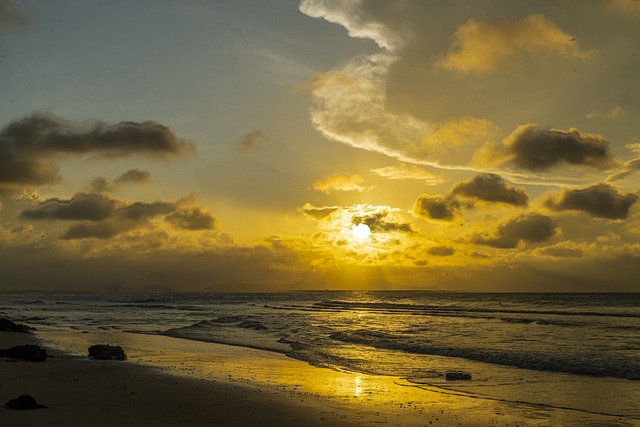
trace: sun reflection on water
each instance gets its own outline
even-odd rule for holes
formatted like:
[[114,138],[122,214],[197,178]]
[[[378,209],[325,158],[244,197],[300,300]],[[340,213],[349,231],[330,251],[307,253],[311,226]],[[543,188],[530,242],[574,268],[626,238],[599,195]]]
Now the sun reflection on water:
[[356,376],[354,382],[354,396],[356,397],[360,397],[361,394],[363,390],[362,391],[361,382],[361,378],[360,376]]

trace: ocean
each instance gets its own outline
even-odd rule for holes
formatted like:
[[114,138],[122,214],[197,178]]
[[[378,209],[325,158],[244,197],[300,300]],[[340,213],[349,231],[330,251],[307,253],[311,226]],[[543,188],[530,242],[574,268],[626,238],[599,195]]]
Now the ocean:
[[[138,334],[155,334],[183,339],[243,346],[280,353],[316,366],[340,370],[405,378],[414,386],[483,399],[612,416],[629,426],[640,422],[640,293],[565,294],[443,293],[408,291],[319,291],[288,293],[168,294],[0,293],[0,316],[36,327],[62,327],[84,332],[94,330],[115,330]],[[472,381],[447,381],[444,375],[452,370],[471,374]]]

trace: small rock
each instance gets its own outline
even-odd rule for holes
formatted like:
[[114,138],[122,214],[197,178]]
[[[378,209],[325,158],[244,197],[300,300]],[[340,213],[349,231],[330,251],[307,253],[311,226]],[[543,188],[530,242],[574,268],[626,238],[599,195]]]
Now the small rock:
[[120,346],[104,345],[94,345],[88,348],[89,353],[89,357],[93,357],[94,359],[105,360],[126,360],[127,357],[124,351]]
[[33,409],[48,408],[45,406],[37,403],[35,399],[29,395],[22,395],[18,397],[9,401],[5,405],[5,407],[15,410],[28,410]]
[[5,332],[13,332],[28,333],[32,333],[31,331],[36,329],[25,325],[17,324],[10,320],[5,318],[0,318],[0,331]]
[[446,373],[445,377],[447,381],[455,381],[459,380],[470,381],[472,378],[471,374],[463,372],[457,371],[451,371]]
[[46,349],[41,348],[37,345],[24,345],[20,346],[15,346],[10,348],[6,350],[5,355],[7,357],[21,359],[34,362],[42,362],[46,360],[48,356]]

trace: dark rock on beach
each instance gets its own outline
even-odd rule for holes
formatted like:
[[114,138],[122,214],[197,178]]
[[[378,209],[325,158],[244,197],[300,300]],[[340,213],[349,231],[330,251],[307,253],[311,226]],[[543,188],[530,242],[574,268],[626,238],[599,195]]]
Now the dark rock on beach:
[[31,331],[36,329],[25,325],[17,324],[10,320],[5,318],[0,318],[0,331],[5,332],[13,332],[28,333],[32,333]]
[[94,359],[105,360],[126,360],[127,357],[124,351],[120,346],[104,345],[94,345],[89,348],[89,357],[93,357]]
[[37,345],[23,345],[9,348],[5,352],[5,357],[21,359],[34,362],[42,362],[46,360],[48,356],[46,349],[41,348]]
[[9,401],[5,405],[6,408],[17,410],[26,410],[33,409],[48,408],[45,406],[37,403],[37,401],[32,396],[24,394],[18,397]]
[[446,373],[445,377],[447,381],[459,381],[461,380],[466,381],[470,381],[472,378],[471,374],[463,372],[457,371],[451,371]]

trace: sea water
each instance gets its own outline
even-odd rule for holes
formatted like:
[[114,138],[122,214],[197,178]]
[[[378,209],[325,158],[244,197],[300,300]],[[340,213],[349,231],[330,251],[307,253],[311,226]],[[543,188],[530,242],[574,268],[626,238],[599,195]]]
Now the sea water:
[[[0,294],[0,316],[33,326],[56,325],[83,331],[114,329],[138,334],[157,334],[178,338],[243,346],[281,353],[314,365],[340,370],[404,377],[415,386],[483,399],[522,403],[586,413],[607,414],[632,423],[640,422],[640,294],[478,294],[382,291],[326,291],[322,292],[205,294],[98,294],[30,293]],[[472,381],[447,381],[444,375],[452,370],[471,374]]]

